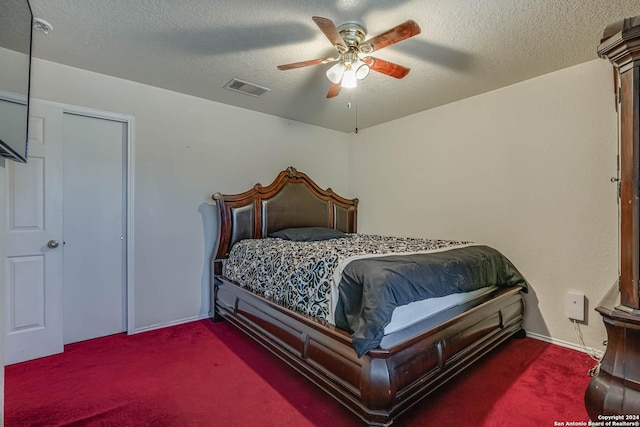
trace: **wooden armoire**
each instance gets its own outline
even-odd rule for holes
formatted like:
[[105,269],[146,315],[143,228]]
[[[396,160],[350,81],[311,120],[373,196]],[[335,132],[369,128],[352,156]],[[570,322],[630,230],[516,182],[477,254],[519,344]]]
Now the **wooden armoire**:
[[620,274],[617,283],[596,309],[602,316],[607,332],[607,346],[599,370],[590,383],[585,393],[585,403],[590,419],[596,421],[603,415],[640,416],[640,290],[639,286],[640,266],[640,15],[609,25],[605,30],[597,53],[612,63],[614,68],[615,93],[619,122],[619,177],[612,179],[619,184],[620,228]]

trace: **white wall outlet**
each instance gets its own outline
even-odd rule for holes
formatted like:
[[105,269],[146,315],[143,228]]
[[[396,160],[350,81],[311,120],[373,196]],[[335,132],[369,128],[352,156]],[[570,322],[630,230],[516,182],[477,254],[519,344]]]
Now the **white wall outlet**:
[[565,305],[565,313],[568,318],[577,320],[578,321],[584,321],[585,315],[584,316],[585,302],[585,294],[569,292],[566,294]]

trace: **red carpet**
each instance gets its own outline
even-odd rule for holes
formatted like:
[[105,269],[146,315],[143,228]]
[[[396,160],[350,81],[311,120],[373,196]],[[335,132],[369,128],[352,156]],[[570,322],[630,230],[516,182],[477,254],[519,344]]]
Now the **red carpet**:
[[[363,422],[264,349],[226,323],[213,324],[206,320],[130,336],[121,334],[66,346],[63,354],[5,367],[5,424],[9,426],[324,426],[364,426]],[[490,356],[398,418],[393,426],[553,426],[555,421],[587,421],[583,397],[589,378],[586,373],[593,363],[586,354],[531,339],[512,339],[494,351]]]

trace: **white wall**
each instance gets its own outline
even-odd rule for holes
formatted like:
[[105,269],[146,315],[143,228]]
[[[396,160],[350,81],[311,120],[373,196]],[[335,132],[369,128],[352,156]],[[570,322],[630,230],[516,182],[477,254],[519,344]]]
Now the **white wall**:
[[[588,346],[601,350],[606,335],[600,316],[593,310],[617,278],[617,210],[615,185],[608,180],[616,174],[616,114],[614,108],[611,65],[599,59],[505,88],[360,131],[350,136],[350,191],[360,199],[359,231],[383,234],[471,240],[488,244],[498,249],[514,262],[531,284],[525,326],[528,331],[569,343],[577,343],[572,323],[564,316],[564,295],[570,290],[584,293],[588,299],[588,324],[581,327]],[[406,206],[399,221],[398,205]]]
[[[244,110],[156,88],[36,59],[33,65],[33,97],[135,116],[135,326],[137,330],[205,315],[208,309],[208,262],[215,240],[214,210],[207,202],[214,191],[238,192],[258,182],[268,184],[278,171],[292,165],[314,177],[322,187],[331,187],[340,194],[360,197],[360,232],[474,240],[496,246],[520,268],[532,285],[525,327],[530,331],[562,341],[576,342],[572,324],[563,315],[563,300],[568,289],[585,293],[589,301],[587,325],[582,327],[588,345],[599,349],[606,332],[593,309],[617,277],[617,211],[614,186],[608,179],[615,174],[616,121],[612,98],[610,66],[604,61],[593,61],[512,86],[348,135]],[[391,206],[401,202],[409,204],[408,214],[400,222]]]
[[348,197],[348,135],[304,124],[232,107],[198,98],[36,59],[33,64],[32,95],[37,98],[135,116],[134,237],[135,329],[138,330],[206,315],[209,309],[208,296],[209,259],[216,239],[215,211],[208,201],[214,192],[232,193],[246,190],[258,182],[269,184],[279,171],[291,165],[315,178],[322,188],[330,187]]

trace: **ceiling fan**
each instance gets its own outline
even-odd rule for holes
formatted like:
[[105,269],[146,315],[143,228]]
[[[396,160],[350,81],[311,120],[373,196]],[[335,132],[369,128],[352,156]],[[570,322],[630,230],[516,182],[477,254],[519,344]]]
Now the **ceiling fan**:
[[331,98],[337,96],[342,88],[356,87],[357,81],[366,77],[371,69],[372,70],[400,79],[404,77],[409,73],[410,69],[406,67],[387,61],[369,56],[360,59],[360,54],[366,55],[416,35],[420,33],[421,29],[415,21],[409,20],[365,41],[366,33],[365,27],[359,23],[351,21],[336,27],[331,19],[315,16],[313,20],[337,50],[339,54],[336,58],[322,58],[277,66],[278,70],[289,70],[308,66],[338,62],[326,71],[326,76],[332,82],[326,97]]

